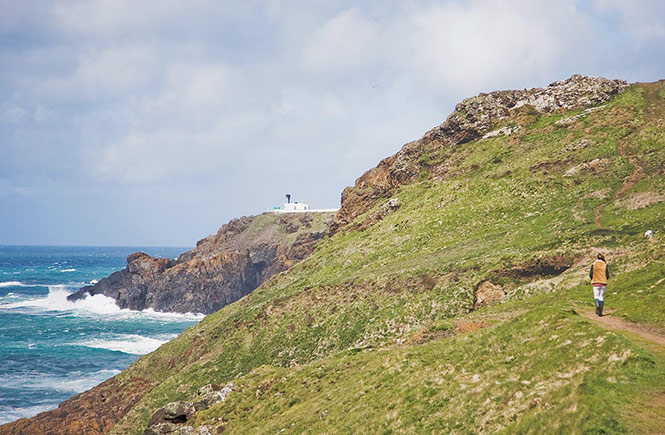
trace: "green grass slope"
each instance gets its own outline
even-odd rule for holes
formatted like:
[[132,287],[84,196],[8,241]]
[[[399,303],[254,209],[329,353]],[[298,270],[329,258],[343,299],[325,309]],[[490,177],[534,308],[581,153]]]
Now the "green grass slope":
[[[239,301],[211,315],[153,353],[141,358],[118,377],[126,384],[139,380],[157,385],[112,429],[116,434],[143,433],[153,412],[170,401],[194,399],[201,385],[234,381],[235,389],[224,402],[196,414],[191,424],[234,433],[261,432],[437,432],[612,433],[657,431],[665,419],[665,353],[660,346],[621,331],[610,330],[578,314],[593,309],[586,273],[596,251],[606,253],[613,276],[607,292],[606,306],[615,316],[665,332],[665,273],[663,267],[665,208],[665,82],[631,85],[610,102],[591,111],[546,114],[524,107],[503,125],[522,127],[511,135],[477,140],[419,157],[422,169],[419,179],[395,192],[400,207],[387,213],[381,200],[356,223],[378,214],[383,217],[367,228],[341,231],[319,244],[311,256]],[[474,307],[478,285],[487,281],[506,295],[501,302],[487,307]],[[644,231],[654,230],[654,238],[644,239]],[[444,177],[433,169],[447,167]]]

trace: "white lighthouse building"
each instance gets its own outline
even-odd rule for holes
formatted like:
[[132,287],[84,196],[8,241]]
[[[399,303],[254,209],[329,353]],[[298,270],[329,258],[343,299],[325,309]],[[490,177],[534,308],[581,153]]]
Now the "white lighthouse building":
[[283,207],[275,207],[271,210],[275,213],[292,213],[315,212],[335,212],[339,209],[310,209],[309,205],[304,203],[297,202],[291,202],[291,195],[286,193],[287,202],[283,203]]

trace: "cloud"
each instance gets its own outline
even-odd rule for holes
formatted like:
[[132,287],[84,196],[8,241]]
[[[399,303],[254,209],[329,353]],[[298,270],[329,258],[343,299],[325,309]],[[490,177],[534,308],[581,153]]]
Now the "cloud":
[[469,6],[454,2],[414,11],[405,24],[408,43],[403,48],[400,58],[412,60],[410,64],[431,88],[447,91],[453,88],[476,92],[480,89],[490,89],[502,83],[528,81],[530,77],[542,77],[552,70],[570,48],[575,33],[570,30],[584,24],[576,10],[565,6],[567,2],[557,2],[556,7],[547,6],[552,3],[539,2],[535,5],[519,1],[489,1],[473,1]]
[[377,53],[377,49],[381,49],[379,25],[364,17],[358,9],[353,8],[341,11],[341,12],[326,22],[308,38],[303,50],[303,65],[308,70],[329,73],[367,66],[372,64],[381,53]]
[[67,103],[82,102],[101,103],[109,99],[125,99],[129,96],[133,97],[141,94],[152,88],[153,83],[159,80],[158,70],[162,61],[156,58],[159,52],[148,46],[136,44],[121,46],[114,46],[100,50],[92,50],[82,53],[78,56],[74,70],[64,75],[54,75],[40,80],[34,90],[38,98],[53,99]]
[[620,0],[594,0],[594,5],[600,12],[619,19],[623,30],[627,32],[638,42],[661,41],[665,38],[665,3],[659,0],[635,0],[628,2]]
[[[664,57],[655,55],[662,37],[663,7],[657,2],[633,2],[634,10],[614,0],[595,0],[591,9],[582,1],[446,0],[306,2],[258,1],[241,2],[154,0],[83,0],[24,2],[16,0],[0,0],[0,91],[4,98],[0,105],[0,170],[3,198],[31,191],[31,198],[51,198],[26,210],[63,214],[63,222],[71,222],[71,233],[63,223],[53,234],[75,234],[84,219],[96,219],[88,203],[103,207],[107,223],[124,220],[115,230],[131,245],[144,240],[178,237],[178,243],[189,242],[193,229],[179,231],[177,223],[197,212],[200,226],[210,232],[227,218],[263,210],[279,200],[287,190],[307,202],[326,207],[338,204],[341,190],[370,167],[443,120],[461,98],[496,89],[543,85],[577,72],[647,81],[663,71]],[[152,234],[127,231],[129,218],[144,219]],[[152,224],[154,212],[176,216],[164,223]],[[223,203],[211,200],[227,195],[237,199]],[[0,230],[0,244],[13,236]]]
[[572,0],[566,0],[555,3],[542,1],[530,2],[519,0],[478,0],[470,2],[453,1],[445,2],[414,2],[392,8],[389,13],[370,13],[357,8],[343,10],[320,25],[309,38],[303,49],[302,62],[306,69],[325,75],[356,74],[360,71],[367,75],[389,74],[393,76],[406,76],[427,90],[444,97],[452,92],[457,95],[489,90],[500,84],[549,79],[556,76],[563,61],[586,53],[585,47],[591,42],[592,25]]

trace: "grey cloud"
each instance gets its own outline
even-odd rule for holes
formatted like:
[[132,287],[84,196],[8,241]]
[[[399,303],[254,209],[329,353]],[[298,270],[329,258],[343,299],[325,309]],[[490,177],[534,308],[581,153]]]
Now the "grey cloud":
[[[33,241],[44,243],[190,243],[233,216],[259,212],[279,202],[286,190],[317,207],[337,206],[342,188],[380,160],[442,121],[460,98],[493,89],[543,85],[574,73],[620,76],[629,80],[647,80],[664,65],[647,57],[663,15],[661,7],[643,3],[639,13],[629,13],[613,0],[597,0],[591,10],[574,0],[556,2],[508,0],[442,1],[296,2],[266,1],[224,2],[205,0],[195,2],[107,0],[44,1],[32,9],[24,2],[0,0],[4,13],[0,20],[0,91],[4,97],[0,107],[0,196],[21,216],[0,230],[0,243],[17,242],[16,233],[28,238],[31,232],[15,230],[19,225],[34,225]],[[621,21],[621,29],[639,29],[641,23],[652,29],[648,41],[640,33],[608,34],[614,24],[608,17]],[[99,235],[94,222],[105,224],[104,236]],[[44,217],[58,215],[57,225]]]

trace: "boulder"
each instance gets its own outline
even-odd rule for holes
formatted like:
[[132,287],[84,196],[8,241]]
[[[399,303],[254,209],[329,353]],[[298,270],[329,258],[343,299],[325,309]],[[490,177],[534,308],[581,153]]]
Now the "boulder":
[[144,433],[144,435],[174,435],[179,434],[180,430],[180,426],[176,424],[170,423],[160,423],[149,426]]
[[501,286],[493,284],[488,280],[483,280],[478,286],[475,292],[474,304],[474,308],[489,305],[495,303],[499,301],[505,296],[505,292],[503,290]]
[[217,403],[225,400],[229,393],[233,391],[234,386],[232,382],[222,387],[215,384],[209,384],[201,388],[198,393],[199,399],[194,405],[197,411],[208,408]]
[[188,401],[181,401],[179,402],[172,402],[163,407],[158,409],[152,416],[149,426],[155,426],[159,424],[168,423],[168,424],[183,423],[187,421],[196,411],[193,403]]

